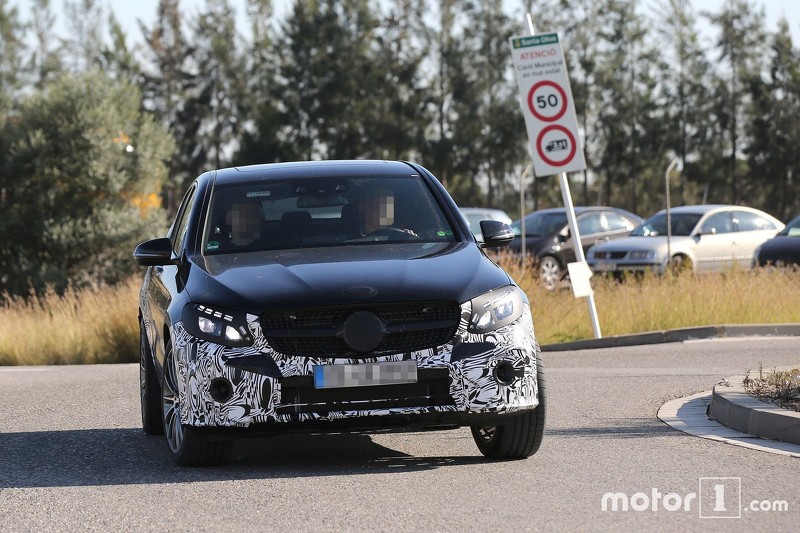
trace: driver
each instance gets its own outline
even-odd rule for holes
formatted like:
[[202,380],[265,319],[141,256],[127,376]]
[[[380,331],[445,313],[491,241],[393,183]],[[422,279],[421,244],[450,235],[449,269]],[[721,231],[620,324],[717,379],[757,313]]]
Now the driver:
[[226,223],[230,230],[230,242],[237,246],[245,246],[253,243],[261,237],[261,219],[263,215],[261,205],[255,202],[237,202],[230,205],[226,214]]
[[397,224],[395,213],[395,195],[393,190],[386,188],[374,188],[365,193],[359,205],[359,210],[362,222],[361,229],[361,234],[367,236],[381,230],[391,229],[404,232],[412,236],[417,236],[412,230],[403,228]]

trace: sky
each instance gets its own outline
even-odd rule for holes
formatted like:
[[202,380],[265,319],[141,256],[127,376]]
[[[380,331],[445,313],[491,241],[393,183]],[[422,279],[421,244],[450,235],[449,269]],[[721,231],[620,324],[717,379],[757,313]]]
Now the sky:
[[[100,0],[103,5],[111,8],[125,29],[129,42],[141,41],[141,35],[137,20],[143,21],[147,26],[151,26],[155,18],[158,0]],[[776,31],[778,20],[783,16],[787,18],[796,46],[800,46],[800,0],[756,0],[755,4],[764,8],[766,16],[766,26],[769,31]],[[705,10],[716,12],[726,0],[692,0],[695,11]],[[190,16],[197,13],[204,5],[207,0],[181,0],[180,4],[185,14]],[[245,12],[246,0],[231,0],[241,26],[247,26]],[[30,15],[31,0],[11,0],[11,4],[18,5],[23,18],[27,19]],[[274,4],[279,12],[284,11],[291,0],[275,0]],[[54,11],[59,14],[65,0],[50,0]],[[520,33],[525,33],[527,29],[525,13],[520,12]],[[523,3],[517,0],[505,0],[510,5],[518,5]],[[700,28],[701,34],[711,30]],[[63,20],[56,25],[63,28]],[[646,0],[651,3],[656,0]],[[64,32],[60,29],[59,34]],[[710,33],[707,38],[711,39]]]

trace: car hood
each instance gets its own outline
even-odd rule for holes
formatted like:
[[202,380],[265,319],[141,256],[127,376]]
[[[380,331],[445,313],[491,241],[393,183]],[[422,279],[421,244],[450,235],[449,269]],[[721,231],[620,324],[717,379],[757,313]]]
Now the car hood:
[[791,237],[779,235],[762,243],[759,254],[759,259],[763,261],[782,261],[787,262],[800,263],[800,237]]
[[186,288],[194,301],[238,309],[256,314],[271,310],[373,302],[417,301],[447,300],[461,303],[492,289],[509,284],[511,279],[472,243],[437,243],[419,244],[404,243],[393,245],[386,244],[302,249],[207,256],[197,259]]

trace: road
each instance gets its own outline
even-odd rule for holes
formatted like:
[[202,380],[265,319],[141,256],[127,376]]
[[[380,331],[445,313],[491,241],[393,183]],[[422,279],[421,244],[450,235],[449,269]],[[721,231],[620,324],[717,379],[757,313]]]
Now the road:
[[[796,339],[763,339],[705,341],[544,354],[548,380],[549,415],[545,439],[539,453],[525,461],[487,462],[480,457],[467,429],[435,432],[393,434],[289,435],[238,442],[233,464],[217,468],[185,469],[172,465],[161,438],[145,436],[139,428],[137,365],[0,368],[0,531],[156,531],[482,531],[575,530],[710,530],[789,531],[800,522],[800,486],[797,482],[799,460],[689,436],[668,427],[656,418],[657,409],[667,400],[710,389],[721,378],[756,368],[800,364],[800,342]],[[700,518],[700,504],[713,511],[714,485],[725,484],[725,502],[730,502],[734,480],[700,482],[700,478],[741,478],[741,504],[786,502],[789,511],[742,511],[740,519]],[[623,493],[632,503],[628,511],[602,511],[603,494],[610,492]]]

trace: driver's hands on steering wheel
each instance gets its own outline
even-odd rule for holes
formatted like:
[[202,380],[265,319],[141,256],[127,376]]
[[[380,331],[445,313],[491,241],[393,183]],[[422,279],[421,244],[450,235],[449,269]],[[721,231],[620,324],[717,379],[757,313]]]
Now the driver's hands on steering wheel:
[[418,238],[418,235],[411,229],[395,227],[384,227],[373,231],[366,235],[369,237],[379,237],[383,236],[390,237],[399,237],[407,239]]

